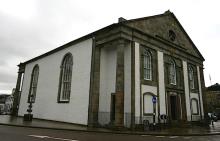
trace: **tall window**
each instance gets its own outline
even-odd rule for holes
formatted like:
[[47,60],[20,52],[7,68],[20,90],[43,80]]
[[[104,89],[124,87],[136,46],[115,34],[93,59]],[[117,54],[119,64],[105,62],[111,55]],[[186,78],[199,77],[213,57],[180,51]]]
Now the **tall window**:
[[169,72],[169,80],[170,84],[176,85],[176,66],[174,60],[172,60],[170,61]]
[[32,71],[31,77],[31,81],[29,93],[28,102],[30,102],[34,103],[36,98],[37,86],[38,82],[39,70],[39,66],[37,65],[35,65]]
[[72,69],[73,63],[72,55],[69,53],[65,55],[62,62],[60,73],[59,92],[58,90],[58,102],[69,102],[70,98],[71,88]]
[[145,50],[144,49],[143,58],[143,67],[144,71],[143,69],[143,75],[145,80],[152,80],[152,62],[151,53],[149,51]]
[[189,78],[190,88],[193,89],[195,88],[194,76],[194,72],[192,67],[189,67]]

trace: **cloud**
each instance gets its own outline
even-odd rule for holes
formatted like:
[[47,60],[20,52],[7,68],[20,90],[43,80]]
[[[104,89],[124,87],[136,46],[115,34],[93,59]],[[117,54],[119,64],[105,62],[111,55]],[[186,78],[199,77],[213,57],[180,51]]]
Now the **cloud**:
[[[0,57],[0,90],[11,90],[15,85],[18,70],[17,65],[21,62],[23,62],[55,48],[75,39],[113,23],[117,22],[117,18],[122,17],[130,19],[160,14],[170,9],[176,16],[196,45],[206,59],[205,66],[205,71],[206,85],[210,84],[207,78],[208,74],[210,73],[217,76],[218,72],[220,72],[220,67],[216,66],[217,60],[220,60],[218,53],[219,52],[218,41],[220,37],[220,19],[218,18],[219,10],[219,4],[218,0],[207,1],[199,0],[194,1],[190,0],[181,1],[177,0],[160,0],[148,1],[144,0],[134,1],[123,1],[113,0],[109,1],[97,0],[90,1],[86,0],[67,0],[63,1],[57,0],[19,0],[19,2],[11,0],[1,1],[0,10]],[[220,75],[213,81],[220,82]]]

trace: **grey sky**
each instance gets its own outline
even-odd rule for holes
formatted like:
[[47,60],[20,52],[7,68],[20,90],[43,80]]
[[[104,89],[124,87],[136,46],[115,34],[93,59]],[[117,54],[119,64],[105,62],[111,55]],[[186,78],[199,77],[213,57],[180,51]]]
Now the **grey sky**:
[[209,74],[211,75],[212,83],[220,82],[220,66],[217,64],[220,59],[219,51],[220,27],[220,20],[219,16],[220,10],[218,0],[183,0],[185,1],[176,0],[125,0],[55,0],[0,0],[0,93],[10,93],[16,82],[18,64],[48,51],[77,38],[116,22],[119,17],[130,19],[149,16],[162,13],[169,9],[174,13],[193,41],[203,55],[206,60],[204,64],[205,70],[205,76],[206,86],[210,85]]

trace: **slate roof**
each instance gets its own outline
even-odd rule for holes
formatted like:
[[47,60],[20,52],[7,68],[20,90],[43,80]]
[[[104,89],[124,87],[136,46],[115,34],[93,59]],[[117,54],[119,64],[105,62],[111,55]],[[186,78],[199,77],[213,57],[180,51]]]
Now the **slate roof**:
[[216,83],[217,84],[212,85],[207,88],[208,91],[220,91],[220,84]]
[[[95,37],[95,35],[107,29],[115,28],[115,27],[123,25],[126,26],[125,22],[126,23],[129,23],[135,21],[137,21],[145,19],[150,19],[165,16],[168,14],[169,14],[174,17],[177,22],[179,25],[181,29],[186,35],[189,40],[192,44],[203,61],[205,60],[204,58],[195,45],[186,32],[178,20],[173,13],[168,10],[162,14],[155,15],[146,17],[139,18],[128,20],[125,19],[121,17],[119,20],[121,19],[122,20],[117,23],[114,23],[110,25],[93,32],[86,35],[63,45],[52,50],[43,54],[33,58],[23,63],[20,63],[18,66],[27,64],[37,60],[54,53],[63,49],[66,48],[70,47],[70,46],[85,40]],[[132,28],[131,26],[130,28]]]

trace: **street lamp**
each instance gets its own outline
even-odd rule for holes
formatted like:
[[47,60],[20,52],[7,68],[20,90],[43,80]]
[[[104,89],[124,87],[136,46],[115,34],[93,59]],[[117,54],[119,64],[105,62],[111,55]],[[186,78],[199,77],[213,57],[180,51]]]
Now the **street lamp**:
[[29,100],[29,105],[27,110],[28,114],[24,114],[24,121],[32,121],[33,117],[33,114],[31,114],[32,112],[32,106],[33,108],[32,104],[34,99],[34,95],[30,95]]

